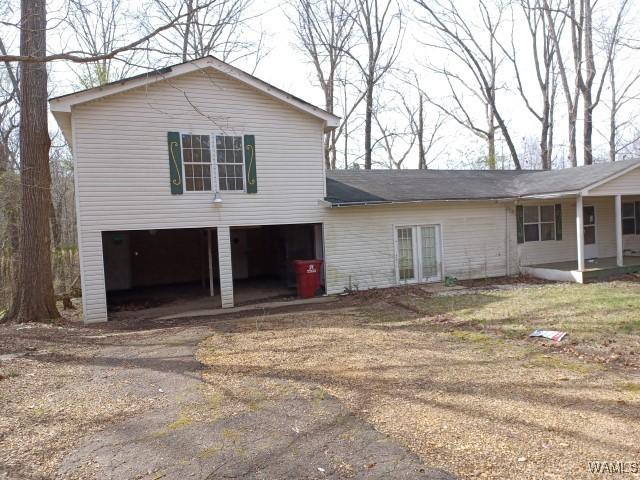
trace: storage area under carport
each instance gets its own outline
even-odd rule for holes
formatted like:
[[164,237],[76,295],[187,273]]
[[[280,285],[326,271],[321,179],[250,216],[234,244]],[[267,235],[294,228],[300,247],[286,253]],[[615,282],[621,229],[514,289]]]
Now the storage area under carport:
[[[122,316],[122,312],[145,312],[144,316],[171,314],[221,308],[224,304],[224,289],[231,287],[233,305],[244,305],[276,299],[294,298],[296,294],[296,280],[293,264],[294,260],[307,260],[323,257],[322,224],[300,224],[296,225],[270,225],[231,227],[219,246],[217,228],[168,229],[103,232],[102,236],[107,306],[111,318]],[[229,254],[231,258],[231,276],[224,260]],[[232,278],[232,285],[224,285],[224,278]],[[221,286],[221,267],[223,281]]]

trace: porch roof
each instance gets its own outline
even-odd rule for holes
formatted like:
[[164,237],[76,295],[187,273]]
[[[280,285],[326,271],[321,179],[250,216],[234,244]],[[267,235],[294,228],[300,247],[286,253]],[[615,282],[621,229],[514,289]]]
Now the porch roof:
[[326,201],[336,206],[434,201],[491,200],[525,198],[546,195],[568,195],[575,194],[594,185],[626,173],[640,166],[640,159],[557,170],[423,170],[335,170],[327,173],[327,192]]

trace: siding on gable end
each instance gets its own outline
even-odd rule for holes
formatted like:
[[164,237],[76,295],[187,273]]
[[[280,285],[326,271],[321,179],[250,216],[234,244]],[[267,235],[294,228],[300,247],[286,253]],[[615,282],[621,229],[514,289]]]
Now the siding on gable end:
[[590,196],[601,196],[621,194],[622,195],[640,195],[640,167],[633,170],[599,186],[594,188],[588,192]]
[[325,237],[326,277],[328,293],[340,293],[346,288],[363,289],[387,287],[396,285],[396,256],[394,240],[394,226],[441,224],[444,274],[462,279],[500,276],[518,272],[514,264],[507,268],[508,252],[513,261],[515,249],[515,237],[511,237],[506,231],[507,227],[515,224],[515,214],[504,204],[481,202],[463,202],[456,204],[397,205],[335,208],[328,213],[324,231]]

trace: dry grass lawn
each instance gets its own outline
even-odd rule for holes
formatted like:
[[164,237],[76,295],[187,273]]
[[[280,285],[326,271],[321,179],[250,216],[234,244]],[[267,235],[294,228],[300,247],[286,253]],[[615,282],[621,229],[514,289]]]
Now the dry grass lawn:
[[[548,285],[476,292],[462,295],[429,296],[417,288],[362,294],[340,303],[336,308],[251,318],[226,327],[202,344],[198,358],[209,366],[205,377],[221,404],[243,398],[248,408],[260,408],[260,399],[274,395],[272,388],[322,389],[344,401],[353,411],[419,454],[427,464],[466,478],[586,478],[589,460],[640,461],[640,284],[629,281],[588,285]],[[567,330],[570,334],[560,345],[526,337],[536,327]]]

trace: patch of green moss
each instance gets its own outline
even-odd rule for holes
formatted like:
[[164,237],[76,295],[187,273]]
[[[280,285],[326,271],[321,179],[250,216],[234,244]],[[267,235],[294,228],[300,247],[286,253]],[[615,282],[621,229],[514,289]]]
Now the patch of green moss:
[[594,366],[576,362],[558,357],[554,356],[539,354],[535,354],[531,360],[530,365],[538,367],[551,368],[567,370],[575,373],[579,373],[583,374],[591,371],[596,367]]
[[167,425],[167,429],[171,430],[175,430],[181,428],[191,425],[193,423],[193,419],[183,413],[184,414],[181,414],[179,418],[173,422]]

